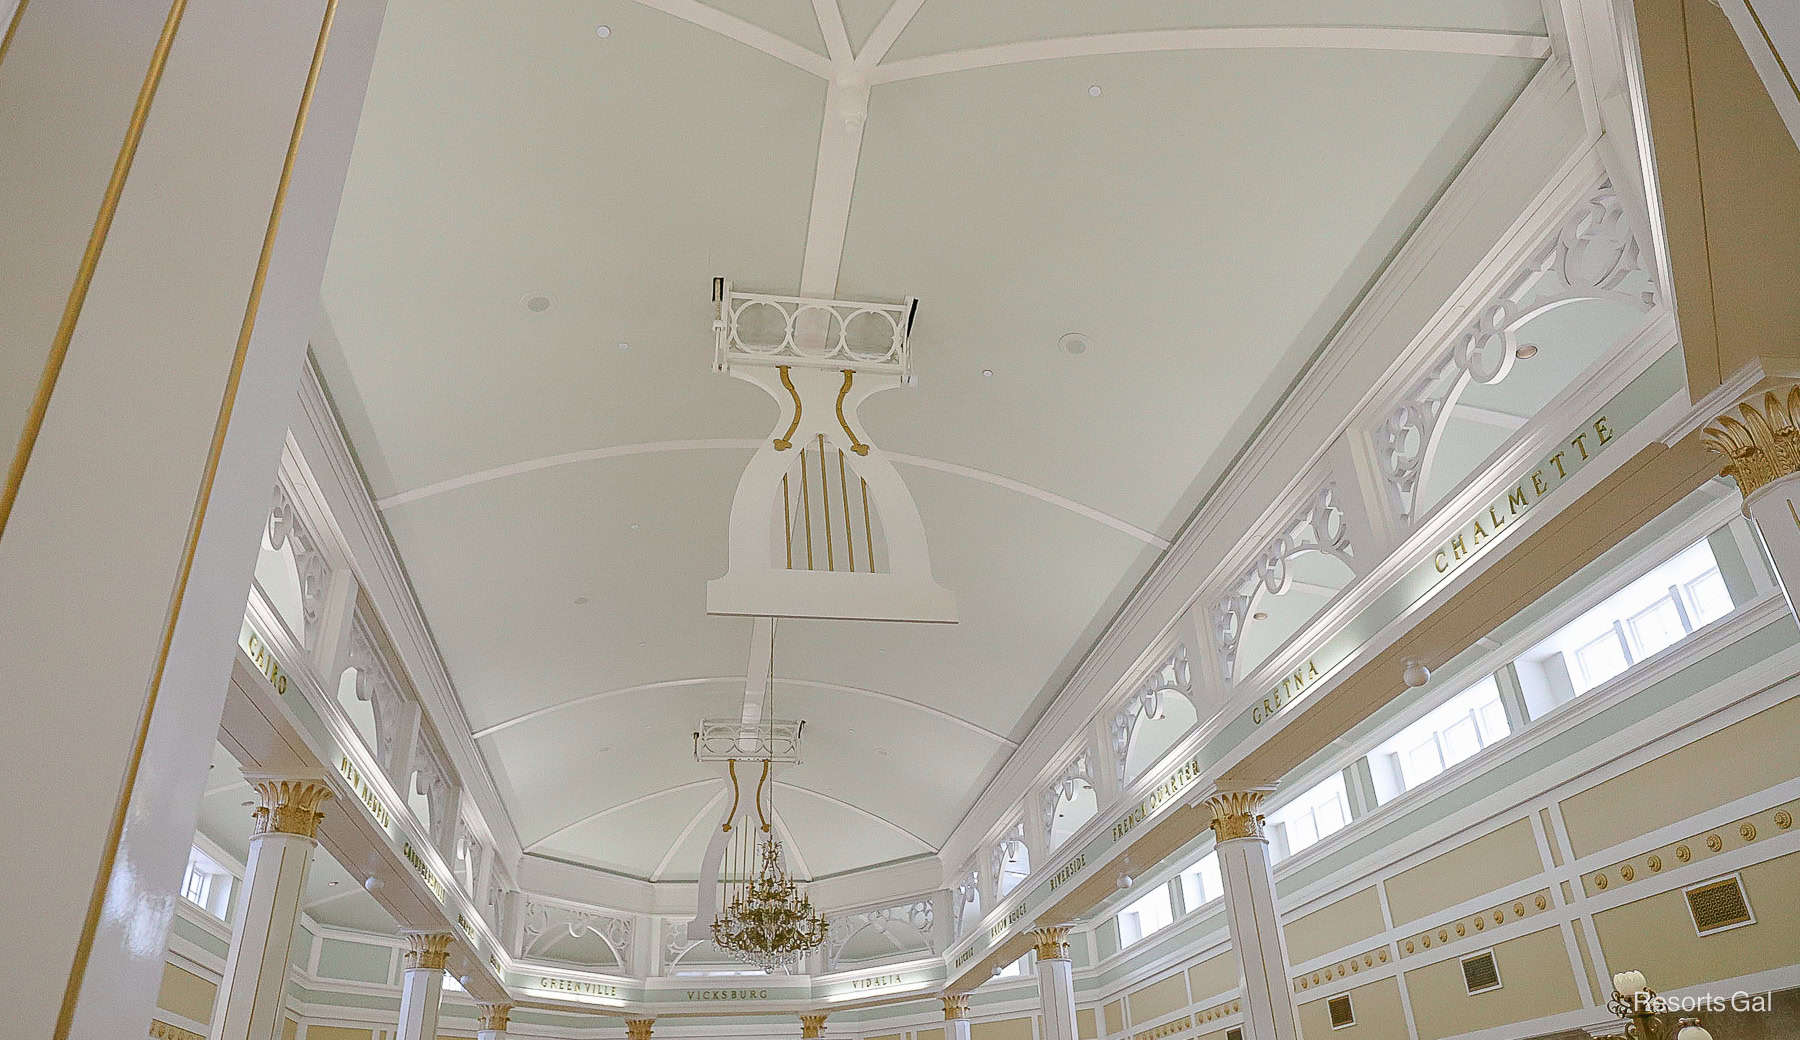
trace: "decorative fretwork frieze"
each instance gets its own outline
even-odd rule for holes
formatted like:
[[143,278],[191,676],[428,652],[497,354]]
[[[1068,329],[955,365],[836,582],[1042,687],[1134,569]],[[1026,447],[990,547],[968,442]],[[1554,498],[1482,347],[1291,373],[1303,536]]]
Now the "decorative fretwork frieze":
[[884,935],[902,949],[913,949],[921,942],[930,948],[934,919],[932,899],[926,898],[909,902],[834,916],[829,919],[829,937],[824,950],[827,970],[834,970],[838,965],[845,950],[856,936],[872,928]]
[[994,882],[994,890],[997,896],[1001,894],[1002,870],[1009,861],[1015,861],[1021,856],[1029,857],[1029,850],[1025,838],[1024,823],[1021,821],[1013,826],[1006,834],[1001,837],[991,849],[989,855],[989,870]]
[[296,566],[301,597],[302,625],[301,640],[308,649],[314,647],[318,624],[330,582],[331,567],[320,547],[319,540],[307,529],[286,489],[278,482],[273,488],[271,509],[268,517],[265,534],[269,546],[277,551],[285,547],[291,551]]
[[634,923],[631,917],[536,899],[528,898],[524,908],[522,957],[539,953],[538,943],[562,930],[572,937],[591,933],[601,938],[613,952],[621,969],[630,972]]
[[1552,309],[1580,300],[1609,300],[1648,312],[1656,303],[1653,290],[1630,291],[1623,287],[1636,275],[1647,273],[1645,258],[1617,193],[1604,182],[1566,217],[1555,238],[1544,244],[1495,296],[1476,308],[1456,336],[1373,431],[1375,454],[1394,510],[1408,524],[1417,519],[1420,486],[1446,422],[1451,402],[1470,384],[1492,385],[1505,380],[1519,354],[1518,332],[1526,323]]
[[979,872],[971,868],[958,880],[951,890],[953,921],[953,939],[960,939],[968,925],[978,918],[981,910],[981,893]]
[[1160,715],[1163,697],[1172,692],[1192,700],[1193,693],[1188,652],[1185,645],[1177,645],[1164,662],[1147,675],[1120,705],[1109,723],[1109,732],[1114,769],[1118,783],[1122,786],[1128,780],[1126,764],[1134,730],[1140,720]]
[[[382,765],[391,774],[395,767],[409,718],[409,703],[364,619],[359,614],[353,619],[345,664],[347,668],[355,669],[354,691],[357,698],[370,704],[376,730],[374,751]],[[395,778],[396,786],[404,787],[404,778]]]
[[665,920],[662,925],[663,941],[663,967],[665,974],[681,957],[700,944],[701,940],[688,938],[687,922],[672,920]]
[[1327,484],[1311,495],[1305,505],[1269,541],[1211,608],[1209,622],[1222,677],[1229,681],[1237,678],[1237,655],[1258,594],[1277,596],[1287,593],[1294,583],[1293,560],[1309,552],[1326,554],[1354,570],[1353,547],[1345,515],[1337,500],[1337,490],[1334,484]]
[[1059,801],[1073,801],[1084,785],[1091,791],[1095,788],[1096,779],[1087,752],[1083,751],[1070,761],[1063,771],[1041,795],[1041,821],[1046,848],[1052,834]]

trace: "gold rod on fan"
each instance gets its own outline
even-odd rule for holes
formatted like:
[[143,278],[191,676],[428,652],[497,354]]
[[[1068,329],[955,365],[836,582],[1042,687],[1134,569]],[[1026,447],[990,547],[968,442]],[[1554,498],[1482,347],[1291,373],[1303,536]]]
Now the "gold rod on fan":
[[805,457],[806,449],[802,447],[800,458],[804,528],[806,539],[806,547],[807,569],[811,571],[814,567],[812,543],[812,530],[811,525],[809,484],[806,473],[805,464]]
[[739,802],[738,784],[735,772],[735,759],[728,759],[728,771],[732,784],[733,802],[723,829],[727,832],[732,831],[732,822],[735,817]]
[[761,777],[758,785],[756,797],[756,805],[761,823],[761,829],[766,833],[771,830],[771,825],[767,816],[763,814],[762,801],[762,791],[769,778],[770,766],[770,760],[764,759]]
[[828,566],[828,570],[835,571],[834,549],[831,528],[828,476],[825,459],[825,447],[822,432],[818,437],[818,449],[821,477],[822,497]]
[[784,539],[786,550],[786,563],[787,569],[793,569],[793,558],[791,541],[792,537],[790,508],[791,508],[788,476],[785,472],[782,478],[783,501]]
[[868,564],[869,569],[872,573],[876,568],[873,551],[872,540],[872,527],[870,517],[868,491],[868,486],[866,480],[861,480],[862,502]]
[[849,569],[852,573],[856,572],[852,526],[852,514],[847,485],[845,453],[839,448],[838,455],[840,478],[840,485],[846,530],[847,553]]

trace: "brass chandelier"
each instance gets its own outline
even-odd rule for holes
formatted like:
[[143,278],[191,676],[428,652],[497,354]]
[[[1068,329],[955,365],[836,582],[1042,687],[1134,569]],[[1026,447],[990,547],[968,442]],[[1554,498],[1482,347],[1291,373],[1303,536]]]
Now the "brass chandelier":
[[[710,929],[718,948],[769,973],[794,970],[800,958],[826,941],[829,926],[784,868],[781,841],[775,837],[770,820],[773,815],[773,787],[769,782],[772,760],[765,756],[754,799],[761,835],[745,835],[742,827],[736,856],[727,848],[727,866],[735,859],[738,866],[735,879],[729,870],[722,874],[726,898]],[[771,626],[768,682],[764,711],[770,730],[763,749],[766,756],[775,743],[773,626]],[[727,762],[735,801],[723,827],[729,833],[736,817],[738,781],[735,758]],[[764,788],[768,790],[768,812],[764,812]]]

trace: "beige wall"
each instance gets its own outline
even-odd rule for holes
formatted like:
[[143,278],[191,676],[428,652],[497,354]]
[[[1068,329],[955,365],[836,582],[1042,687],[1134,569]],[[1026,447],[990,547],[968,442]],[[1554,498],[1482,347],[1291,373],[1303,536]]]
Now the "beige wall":
[[1800,852],[1743,868],[1739,873],[1755,923],[1703,936],[1697,935],[1683,893],[1679,888],[1594,915],[1594,923],[1607,964],[1615,971],[1628,967],[1644,972],[1656,988],[1666,990],[1791,965],[1800,958]]
[[372,1034],[370,1030],[353,1028],[318,1025],[309,1025],[307,1032],[307,1040],[371,1040]]
[[1543,867],[1528,819],[1522,818],[1396,875],[1386,882],[1390,911],[1396,924],[1413,920],[1539,873]]
[[1792,778],[1796,771],[1795,735],[1800,732],[1800,698],[1791,699],[1686,745],[1561,802],[1561,808],[1574,852],[1580,857]]
[[1103,1020],[1105,1024],[1105,1029],[1108,1034],[1116,1033],[1124,1027],[1124,1013],[1122,1000],[1116,1000],[1106,1004],[1103,1008]]
[[1459,958],[1455,957],[1404,973],[1420,1040],[1432,1040],[1577,1009],[1580,1005],[1572,966],[1567,954],[1560,928],[1555,927],[1497,944],[1493,949],[1502,982],[1502,988],[1474,995],[1467,994]]
[[1398,982],[1392,977],[1349,990],[1355,1021],[1354,1025],[1335,1030],[1331,1027],[1328,1008],[1328,997],[1301,1004],[1298,1010],[1303,1040],[1391,1040],[1408,1036]]
[[1238,961],[1234,953],[1228,952],[1200,962],[1188,970],[1190,992],[1195,1002],[1201,1002],[1234,989],[1239,985],[1240,971]]
[[1029,1017],[1020,1017],[984,1022],[971,1022],[971,1040],[1033,1040],[1033,1019]]
[[1078,1009],[1076,1019],[1078,1036],[1086,1040],[1091,1040],[1099,1036],[1096,1012],[1093,1008],[1087,1009]]
[[1131,992],[1127,997],[1133,1026],[1138,1025],[1188,1006],[1188,999],[1184,975],[1180,972]]
[[217,988],[216,984],[172,964],[165,963],[161,987],[157,1001],[158,1007],[198,1022],[206,1022],[210,1020]]
[[944,1031],[942,1027],[934,1027],[926,1029],[921,1029],[916,1031],[915,1036],[916,1040],[944,1040]]
[[1385,931],[1377,889],[1370,887],[1287,923],[1284,928],[1290,963],[1298,964]]

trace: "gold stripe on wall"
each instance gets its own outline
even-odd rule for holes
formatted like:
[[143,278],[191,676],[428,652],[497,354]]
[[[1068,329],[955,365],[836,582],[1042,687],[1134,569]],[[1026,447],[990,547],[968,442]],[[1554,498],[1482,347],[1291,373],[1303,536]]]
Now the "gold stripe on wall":
[[[1793,74],[1789,69],[1780,51],[1775,44],[1752,0],[1745,0],[1745,8],[1787,83],[1788,88],[1794,95],[1796,100],[1800,100],[1800,85],[1797,85]],[[0,50],[1,57],[4,50]]]
[[0,36],[0,62],[3,62],[15,35],[29,0],[19,0],[15,8],[7,26],[4,36]]
[[[188,0],[173,0],[135,104],[95,222],[77,270],[76,276],[56,331],[3,486],[0,486],[0,537],[4,536],[6,526],[62,367],[139,144],[155,94],[159,87],[168,56]],[[9,44],[25,7],[22,1],[8,28],[5,44]]]
[[[199,542],[263,292],[300,141],[305,128],[335,16],[337,0],[327,1],[274,195],[258,260],[182,553],[158,651],[141,711],[126,770],[107,834],[86,917],[78,941],[53,1040],[67,1040],[93,946],[109,880],[116,859],[130,800],[143,758],[145,746]],[[186,1],[176,0],[176,20]]]

